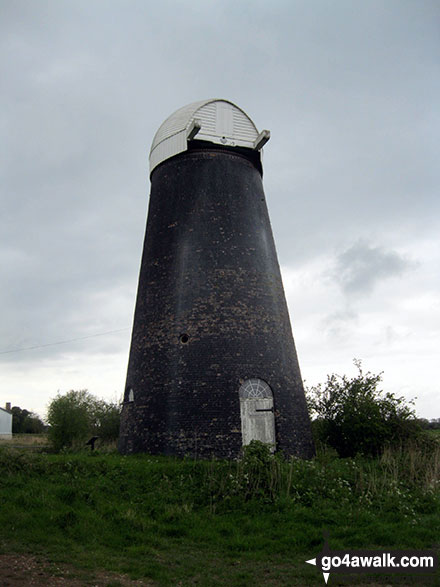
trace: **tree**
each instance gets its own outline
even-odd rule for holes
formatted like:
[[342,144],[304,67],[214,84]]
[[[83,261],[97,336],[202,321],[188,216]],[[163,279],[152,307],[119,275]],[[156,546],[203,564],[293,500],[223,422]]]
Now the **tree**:
[[347,377],[334,374],[328,376],[324,387],[320,384],[307,390],[307,398],[310,412],[315,418],[313,425],[317,439],[335,448],[341,457],[350,457],[359,453],[369,456],[375,456],[381,453],[386,445],[400,443],[418,435],[421,427],[416,423],[412,400],[408,402],[402,397],[397,397],[391,393],[385,393],[377,388],[382,380],[382,373],[376,375],[369,372],[363,373],[361,361],[355,359],[354,363],[359,373],[351,379]]
[[119,422],[120,412],[118,404],[105,402],[96,398],[86,390],[76,391],[72,390],[64,395],[59,394],[50,402],[47,419],[50,426],[49,431],[49,439],[56,450],[83,445],[90,436],[98,436],[101,440],[108,441],[117,439],[119,432]]
[[13,434],[27,433],[34,434],[42,433],[45,429],[45,425],[37,415],[25,409],[22,409],[15,405],[11,410],[13,418],[12,419],[12,430]]
[[49,431],[49,439],[56,450],[71,446],[85,441],[91,428],[91,422],[90,411],[94,401],[93,397],[87,390],[73,391],[73,390],[63,395],[58,394],[51,402],[48,409],[47,420],[50,426]]
[[97,400],[93,409],[92,414],[94,431],[102,441],[112,441],[117,439],[119,435],[120,417],[120,406],[116,403],[110,402],[106,402],[103,400]]

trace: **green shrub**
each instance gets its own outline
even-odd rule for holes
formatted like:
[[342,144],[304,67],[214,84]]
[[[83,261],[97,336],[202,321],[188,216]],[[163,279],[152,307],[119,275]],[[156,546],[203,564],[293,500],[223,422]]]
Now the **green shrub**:
[[307,396],[310,413],[315,417],[313,428],[317,441],[333,447],[341,457],[352,457],[359,453],[368,456],[376,456],[382,453],[385,447],[390,444],[397,445],[420,436],[421,430],[415,418],[412,402],[408,402],[402,397],[397,397],[391,393],[385,393],[377,388],[382,380],[382,373],[376,375],[369,372],[365,373],[362,370],[361,361],[353,360],[359,374],[351,379],[347,377],[334,374],[328,376],[324,387],[320,384],[307,390]]
[[48,433],[49,439],[55,450],[60,450],[64,448],[69,448],[85,441],[92,427],[91,407],[94,399],[86,390],[76,391],[73,390],[64,395],[58,394],[51,402],[48,409],[47,419],[50,426]]
[[105,402],[96,398],[86,390],[75,391],[73,390],[63,395],[58,394],[49,404],[47,419],[50,426],[48,433],[49,439],[55,450],[77,447],[83,444],[91,436],[98,436],[101,441],[107,442],[117,439],[119,432],[119,421],[120,411],[117,404]]
[[108,403],[102,400],[95,400],[95,404],[92,408],[91,413],[93,420],[93,432],[99,437],[101,441],[107,442],[116,441],[119,435],[120,415],[120,409],[117,403]]
[[270,465],[274,458],[271,450],[270,445],[254,439],[247,445],[243,447],[243,454],[242,463],[245,470],[249,472],[265,470]]

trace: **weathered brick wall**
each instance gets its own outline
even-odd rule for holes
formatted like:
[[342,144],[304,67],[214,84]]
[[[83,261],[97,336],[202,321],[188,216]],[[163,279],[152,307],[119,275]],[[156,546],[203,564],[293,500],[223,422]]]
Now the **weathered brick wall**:
[[[291,454],[308,457],[314,453],[301,379],[260,174],[251,162],[242,155],[214,149],[190,151],[165,161],[153,173],[147,227],[139,283],[121,427],[120,450],[125,453],[143,451],[147,452],[205,457],[236,457],[241,449],[241,428],[238,390],[242,381],[249,378],[261,378],[271,386],[274,396],[277,448]],[[127,402],[130,388],[134,393],[134,402]]]

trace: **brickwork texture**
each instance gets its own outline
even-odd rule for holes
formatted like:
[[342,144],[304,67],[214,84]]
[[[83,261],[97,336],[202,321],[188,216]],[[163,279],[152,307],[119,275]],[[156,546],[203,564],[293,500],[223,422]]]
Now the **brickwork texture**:
[[314,450],[303,387],[268,214],[260,171],[251,158],[239,153],[213,147],[189,150],[165,161],[153,171],[146,233],[140,274],[120,432],[119,449],[124,454],[142,452],[202,458],[237,458],[242,447],[239,393],[240,384],[248,378],[258,378],[267,382],[273,391],[277,449],[289,455],[311,458]]

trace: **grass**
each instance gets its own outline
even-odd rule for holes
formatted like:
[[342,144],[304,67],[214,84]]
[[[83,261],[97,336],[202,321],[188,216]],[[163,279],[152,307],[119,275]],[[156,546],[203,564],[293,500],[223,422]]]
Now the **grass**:
[[9,438],[0,438],[0,449],[5,448],[13,448],[33,450],[38,450],[49,447],[49,443],[48,438],[46,434],[14,434]]
[[[331,549],[353,548],[440,548],[440,449],[427,453],[415,446],[405,450],[386,451],[380,460],[340,459],[325,451],[312,461],[266,459],[257,453],[239,462],[214,462],[182,460],[144,455],[126,457],[115,454],[83,453],[55,455],[0,449],[0,552],[28,552],[46,556],[59,563],[69,563],[84,571],[103,569],[159,585],[315,585],[323,583],[318,571],[304,562],[318,554],[323,544],[323,531],[328,529]],[[334,575],[331,579],[333,585],[365,584],[365,576]],[[408,577],[372,575],[376,584],[408,584]],[[431,578],[429,584],[440,584],[440,578]]]

